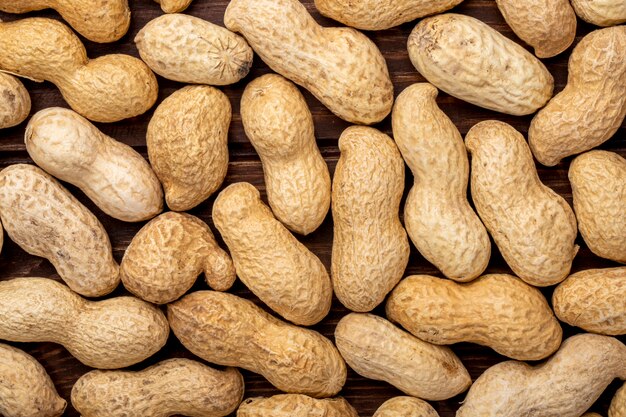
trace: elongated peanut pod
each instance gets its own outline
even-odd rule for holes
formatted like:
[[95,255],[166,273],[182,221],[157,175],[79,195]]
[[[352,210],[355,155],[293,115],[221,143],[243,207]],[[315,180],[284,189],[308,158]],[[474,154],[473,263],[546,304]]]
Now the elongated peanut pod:
[[609,408],[608,417],[626,417],[626,383],[618,390],[611,403]]
[[31,107],[31,101],[29,93],[24,86],[18,79],[11,75],[0,72],[0,129],[12,127],[22,123],[29,115]]
[[313,416],[336,417],[359,417],[356,411],[344,398],[316,399],[300,394],[285,394],[264,398],[260,397],[246,399],[241,405],[237,411],[237,417],[308,417]]
[[571,0],[572,5],[576,13],[581,19],[598,26],[610,26],[620,24],[626,22],[626,4],[621,0]]
[[183,11],[188,8],[193,0],[155,0],[155,2],[161,5],[161,9],[166,13],[178,13]]
[[394,397],[381,405],[374,414],[373,417],[439,417],[439,415],[426,401],[411,397]]

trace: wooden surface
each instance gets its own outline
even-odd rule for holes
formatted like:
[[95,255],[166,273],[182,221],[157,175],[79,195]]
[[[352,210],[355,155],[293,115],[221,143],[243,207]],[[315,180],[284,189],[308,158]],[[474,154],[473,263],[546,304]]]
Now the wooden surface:
[[[229,137],[230,163],[225,185],[240,181],[251,182],[265,194],[261,163],[243,132],[239,111],[239,103],[245,83],[270,71],[255,55],[255,63],[249,76],[240,83],[223,88],[233,104],[233,119]],[[415,21],[394,29],[368,34],[381,50],[387,61],[397,94],[411,84],[423,80],[410,63],[406,49],[406,41]],[[63,347],[51,343],[14,344],[35,356],[51,375],[61,396],[69,400],[72,384],[89,369],[70,356]],[[350,370],[347,383],[341,394],[356,407],[361,416],[371,416],[382,402],[401,393],[387,384],[362,378]],[[467,104],[441,93],[437,103],[456,124],[463,135],[477,122],[488,119],[504,120],[526,134],[531,118],[502,115]],[[119,42],[102,45],[84,41],[90,58],[112,53],[125,53],[138,56],[133,37],[148,21],[162,14],[158,5],[150,0],[130,0],[132,23],[129,33]],[[0,280],[16,277],[40,276],[58,279],[58,275],[46,260],[28,255],[7,238],[0,259]],[[314,117],[318,144],[333,173],[339,155],[336,139],[348,124],[334,116],[308,93],[304,92]],[[75,187],[69,186],[74,195],[98,216],[108,231],[112,242],[115,258],[120,261],[129,242],[142,225],[123,223],[105,215]],[[142,116],[114,124],[97,124],[103,132],[133,147],[146,156],[145,133],[152,111]],[[510,30],[499,13],[493,0],[467,0],[454,11],[479,18],[508,37],[520,42]],[[0,132],[0,168],[16,163],[33,162],[28,158],[23,141],[24,125]],[[453,347],[475,379],[488,367],[505,359],[489,349],[471,344],[460,344]],[[323,225],[313,234],[301,240],[330,268],[332,222],[329,214]],[[49,83],[38,84],[25,80],[33,102],[33,112],[52,106],[66,106],[57,89]],[[569,159],[554,168],[538,168],[542,180],[571,203],[571,190],[567,178]],[[221,25],[228,0],[196,0],[186,12]],[[617,264],[593,256],[579,236],[578,242],[582,247],[574,262],[573,271],[595,267],[611,267]],[[172,335],[167,346],[155,356],[131,369],[140,369],[166,358],[175,357],[192,357]],[[279,393],[261,376],[244,371],[247,397]],[[557,92],[563,88],[567,77],[567,60],[572,48],[558,57],[544,61],[555,78]],[[334,299],[332,311],[324,321],[313,328],[332,338],[336,322],[348,312]],[[420,273],[440,275],[436,269],[425,261],[413,247],[406,275]],[[615,136],[600,148],[626,155],[626,123]],[[453,417],[465,394],[449,400],[432,404],[442,417]],[[608,405],[619,383],[614,382],[592,409],[606,416]],[[510,272],[494,245],[488,272]],[[159,78],[160,89],[159,102],[184,85]],[[190,212],[208,222],[214,230],[210,216],[213,197]],[[337,25],[316,12],[312,0],[305,0],[306,7],[322,25]],[[238,281],[231,291],[238,295],[259,301]],[[579,21],[577,42],[594,27]],[[34,16],[59,17],[54,11],[49,10],[28,14]],[[390,134],[390,122],[388,118],[377,127]],[[25,17],[0,13],[0,19],[7,21]],[[201,277],[192,290],[207,289]],[[66,416],[78,416],[77,412],[69,405]],[[407,192],[412,182],[412,176],[407,169]],[[126,294],[122,285],[112,295]],[[564,325],[567,336],[577,331]],[[384,310],[379,308],[375,312],[384,316]],[[551,289],[546,289],[545,294],[550,297]]]

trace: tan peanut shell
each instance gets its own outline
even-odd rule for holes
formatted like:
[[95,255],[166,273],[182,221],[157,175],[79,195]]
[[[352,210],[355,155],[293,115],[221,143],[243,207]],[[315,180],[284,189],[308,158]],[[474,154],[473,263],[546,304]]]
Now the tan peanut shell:
[[332,299],[332,288],[329,276],[322,262],[290,233],[273,215],[268,206],[261,200],[259,191],[251,183],[234,183],[223,190],[218,196],[213,205],[212,217],[215,224],[230,251],[237,275],[248,288],[273,310],[289,321],[299,325],[310,325],[318,323],[328,314]]
[[624,384],[617,392],[614,397],[611,403],[609,408],[608,417],[626,417],[626,384]]
[[399,217],[399,208],[404,189],[404,165],[401,155],[392,139],[374,128],[354,126],[344,130],[339,140],[340,157],[334,174],[332,194],[332,208],[334,227],[331,273],[335,294],[342,304],[351,310],[361,312],[370,311],[380,304],[402,277],[407,266],[410,250],[408,239]]
[[423,275],[410,276],[402,281],[391,294],[386,304],[387,318],[398,323],[417,337],[428,342],[443,345],[467,342],[488,346],[504,356],[520,360],[537,360],[545,358],[557,350],[561,344],[562,330],[545,298],[539,290],[510,275],[501,274],[483,275],[471,283],[461,284],[449,280]]
[[148,125],[147,132],[147,140],[148,156],[156,174],[163,185],[167,204],[173,211],[184,211],[192,209],[204,201],[220,187],[227,173],[229,157],[227,144],[232,112],[230,102],[223,92],[208,86],[187,86],[175,92],[163,101],[156,109]]
[[331,18],[349,26],[364,30],[385,30],[422,17],[440,13],[459,5],[463,0],[380,0],[357,0],[348,2],[341,0],[315,0],[315,5],[322,15]]
[[471,194],[479,216],[494,239],[505,260],[516,275],[531,285],[540,286],[554,285],[562,281],[569,273],[573,259],[578,251],[578,246],[574,244],[577,233],[577,223],[572,209],[564,199],[540,181],[531,152],[523,136],[508,124],[497,121],[483,121],[471,128],[465,139],[466,146],[471,154]]
[[95,216],[52,177],[34,165],[14,164],[0,171],[0,217],[9,237],[24,250],[30,254],[48,259],[71,289],[84,296],[95,297],[109,294],[119,284],[119,266],[113,258],[111,244],[105,229]]
[[470,376],[458,357],[448,347],[436,346],[418,339],[398,328],[383,318],[369,314],[351,313],[341,319],[335,330],[335,342],[341,354],[351,368],[360,375],[369,379],[386,381],[407,394],[430,400],[445,400],[464,392],[471,384]]
[[168,359],[139,372],[119,371],[92,371],[82,376],[72,388],[71,401],[74,408],[84,417],[127,417],[131,416],[154,417],[167,417],[175,415],[182,415],[196,417],[219,417],[228,415],[235,410],[243,398],[244,386],[243,376],[236,369],[230,368],[220,371],[195,361],[187,359]]
[[439,417],[439,414],[426,402],[416,398],[403,396],[401,397],[395,397],[383,403],[374,414],[373,417]]
[[571,45],[575,38],[577,23],[576,16],[569,0],[534,0],[522,2],[515,0],[496,0],[497,6],[508,24],[518,37],[534,48],[536,57],[547,58],[555,56],[563,52]]
[[491,243],[485,227],[471,207],[467,198],[469,167],[467,152],[460,133],[451,120],[441,111],[436,102],[438,90],[429,83],[419,83],[406,88],[396,99],[392,115],[393,134],[399,149],[416,180],[408,195],[404,209],[404,221],[408,234],[419,252],[448,278],[458,281],[469,281],[479,276],[486,269],[491,253]]
[[117,41],[126,34],[129,28],[131,15],[127,0],[103,0],[99,1],[87,0],[0,0],[0,11],[11,13],[23,13],[50,8],[55,9],[70,26],[84,37],[94,42],[105,43]]
[[199,84],[222,85],[233,84],[246,76],[252,65],[253,51],[243,38],[222,27],[197,17],[181,14],[171,14],[160,16],[150,21],[138,33],[135,40],[140,56],[154,72],[168,79],[186,83]]
[[316,399],[300,394],[283,394],[265,398],[260,397],[245,399],[237,411],[237,417],[311,417],[315,416],[326,417],[358,417],[357,411],[343,398]]
[[621,335],[626,334],[626,267],[614,268],[584,270],[573,274],[558,286],[553,294],[553,304],[555,313],[560,320],[572,326],[579,327],[589,332],[611,335]]
[[481,107],[512,115],[525,115],[533,113],[545,105],[552,95],[554,82],[547,68],[535,57],[522,47],[479,20],[469,16],[447,13],[423,19],[414,29],[408,39],[408,50],[411,61],[420,74],[437,87],[455,97]]
[[96,302],[85,300],[65,286],[53,280],[44,278],[18,278],[0,282],[0,315],[3,319],[0,323],[0,339],[18,342],[53,342],[63,345],[71,355],[87,366],[103,369],[113,369],[131,366],[151,356],[164,346],[168,338],[169,328],[164,314],[152,305],[132,297],[118,297]]
[[581,19],[598,26],[610,26],[620,24],[626,22],[626,3],[622,0],[571,0],[572,5],[576,13]]
[[363,34],[351,28],[326,28],[318,25],[299,0],[232,0],[225,11],[224,22],[228,29],[241,33],[264,62],[273,70],[308,90],[337,116],[352,123],[371,124],[379,122],[389,114],[393,101],[393,88],[385,60],[375,44]]
[[317,229],[324,220],[330,207],[331,191],[331,182],[328,168],[317,146],[314,131],[313,118],[303,96],[295,85],[281,76],[273,73],[259,77],[247,85],[242,97],[240,110],[243,125],[247,136],[261,158],[269,204],[276,218],[291,230],[297,233],[306,235]]
[[529,131],[529,144],[536,159],[544,165],[553,166],[559,163],[565,157],[583,152],[600,145],[612,137],[620,127],[626,115],[626,25],[593,31],[583,38],[574,49],[570,57],[568,67],[568,81],[565,89],[555,96],[532,120]]
[[168,319],[173,332],[185,347],[196,355],[210,362],[226,366],[236,366],[262,375],[275,387],[286,392],[304,394],[319,398],[333,396],[339,392],[345,383],[347,372],[344,361],[331,341],[314,331],[289,324],[273,317],[249,301],[231,294],[212,291],[201,291],[187,295],[180,300],[168,305]]
[[626,264],[626,160],[616,153],[598,150],[594,150],[583,154],[575,158],[569,169],[569,178],[572,188],[573,202],[580,232],[591,251],[598,256]]
[[512,361],[502,362],[488,369],[475,381],[456,416],[461,417],[509,417],[530,416],[557,417],[577,417],[583,414],[598,398],[614,378],[626,379],[626,346],[616,339],[611,337],[588,334],[580,334],[571,337],[565,341],[557,353],[544,363],[533,368],[524,362]]
[[147,161],[131,147],[104,134],[86,119],[73,111],[65,108],[51,107],[40,111],[33,116],[26,127],[25,136],[25,144],[30,157],[44,170],[55,177],[78,187],[104,212],[114,218],[129,222],[143,221],[152,218],[163,210],[163,193],[158,179]]
[[133,239],[127,248],[120,266],[120,276],[123,284],[133,294],[147,301],[158,304],[166,304],[179,298],[192,287],[200,273],[204,272],[207,283],[214,289],[224,291],[230,288],[236,279],[234,266],[228,254],[219,247],[208,225],[196,217],[184,213],[168,212],[157,217],[144,226]]
[[20,350],[4,344],[0,344],[0,415],[7,417],[59,417],[63,415],[67,404],[58,394],[46,370],[31,356]]
[[183,11],[188,8],[193,0],[154,0],[161,5],[161,9],[166,13],[178,13]]
[[11,22],[0,22],[0,70],[38,81],[46,80],[56,85],[71,108],[88,119],[99,122],[114,122],[142,114],[152,106],[157,98],[158,86],[156,78],[147,65],[137,58],[128,55],[118,54],[105,55],[92,60],[87,57],[85,49],[78,37],[64,24],[55,20],[44,18],[26,18]]
[[12,127],[21,124],[28,116],[31,109],[31,101],[29,93],[21,82],[15,76],[0,72],[0,129]]

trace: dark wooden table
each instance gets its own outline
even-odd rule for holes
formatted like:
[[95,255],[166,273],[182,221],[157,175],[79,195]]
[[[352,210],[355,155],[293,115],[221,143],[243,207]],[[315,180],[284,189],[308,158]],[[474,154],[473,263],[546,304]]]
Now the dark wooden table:
[[[233,105],[233,120],[229,136],[230,162],[228,174],[224,186],[239,181],[249,181],[260,189],[265,198],[262,168],[258,157],[244,134],[239,113],[239,102],[246,83],[270,70],[257,56],[250,74],[242,82],[223,88]],[[412,83],[424,81],[411,64],[406,49],[406,40],[415,22],[391,30],[367,33],[381,50],[387,61],[397,94]],[[61,396],[69,401],[72,384],[89,369],[70,356],[63,347],[51,343],[15,344],[31,354],[41,362],[51,376]],[[369,416],[386,400],[401,393],[386,383],[368,380],[350,371],[342,395],[357,408],[361,416]],[[464,135],[476,122],[488,119],[498,119],[509,123],[526,134],[532,117],[512,117],[481,109],[441,93],[438,103]],[[83,40],[91,57],[112,53],[138,54],[133,41],[135,35],[148,21],[162,14],[159,5],[150,0],[130,0],[132,23],[129,33],[119,41],[111,44],[97,44]],[[0,281],[16,277],[40,276],[60,279],[48,261],[28,255],[7,238],[0,259]],[[337,118],[307,92],[303,91],[314,117],[318,144],[332,172],[339,156],[336,139],[349,124]],[[115,220],[104,214],[75,187],[68,186],[72,193],[98,216],[108,231],[112,242],[115,258],[120,261],[127,246],[142,224],[130,224]],[[132,146],[146,156],[145,133],[152,111],[139,117],[114,124],[97,124],[101,130],[112,137]],[[0,168],[16,163],[32,163],[25,149],[23,138],[25,123],[17,127],[0,131]],[[519,42],[499,13],[493,0],[467,0],[454,11],[479,18],[506,36]],[[468,343],[452,346],[475,380],[487,367],[506,359],[486,348]],[[67,106],[56,88],[49,83],[39,84],[25,80],[25,84],[31,94],[34,112],[50,106]],[[329,214],[320,229],[302,240],[330,268],[332,222]],[[571,191],[567,176],[569,158],[554,168],[538,167],[541,180],[571,202]],[[221,25],[228,0],[196,0],[186,12]],[[164,359],[174,357],[192,357],[172,335],[166,347],[155,356],[131,368],[138,370]],[[573,270],[614,266],[618,264],[593,256],[579,236],[581,249],[574,262]],[[266,396],[279,393],[259,375],[244,371],[247,396]],[[567,77],[567,61],[572,48],[558,57],[544,61],[555,78],[557,93],[564,87]],[[337,321],[348,312],[335,299],[331,313],[323,322],[313,328],[331,338]],[[418,273],[440,275],[413,247],[406,275]],[[626,156],[626,124],[623,124],[615,137],[600,147]],[[442,417],[453,417],[464,394],[449,400],[432,404]],[[619,384],[616,380],[591,409],[606,416],[609,402]],[[208,222],[216,233],[210,217],[214,196],[190,212]],[[159,102],[183,85],[159,77]],[[511,272],[495,247],[487,272]],[[312,0],[305,0],[306,7],[322,25],[337,25],[316,12]],[[238,295],[260,302],[238,281],[231,291]],[[576,43],[595,27],[579,21]],[[27,15],[59,18],[54,11],[48,10]],[[378,128],[391,135],[389,116]],[[0,19],[7,21],[24,17],[0,13]],[[207,288],[202,278],[191,291]],[[412,177],[407,168],[406,192],[412,184]],[[66,416],[78,416],[77,412],[69,405]],[[121,284],[112,296],[126,294]],[[578,331],[564,325],[566,336]],[[553,290],[547,288],[544,293],[549,297]],[[375,313],[384,315],[384,309],[378,308]]]

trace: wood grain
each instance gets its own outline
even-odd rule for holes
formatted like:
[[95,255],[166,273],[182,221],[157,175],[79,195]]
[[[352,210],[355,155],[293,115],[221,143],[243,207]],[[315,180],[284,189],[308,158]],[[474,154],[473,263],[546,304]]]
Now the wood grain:
[[[259,187],[265,199],[262,169],[259,159],[244,134],[239,113],[239,102],[246,83],[270,70],[256,56],[250,76],[237,84],[223,88],[231,101],[234,113],[229,138],[230,158],[229,171],[224,186],[234,182],[247,181]],[[406,41],[415,21],[387,31],[367,33],[380,48],[387,61],[397,94],[410,84],[423,80],[410,63],[406,49]],[[68,401],[73,383],[89,369],[70,356],[61,346],[49,343],[13,344],[34,355],[50,373],[61,395]],[[508,122],[521,131],[527,133],[531,117],[507,116],[478,108],[441,93],[438,102],[464,135],[477,121],[496,119]],[[137,32],[150,20],[162,14],[158,4],[150,0],[129,0],[133,15],[130,32],[117,43],[101,45],[85,41],[90,58],[112,53],[125,53],[138,56],[133,40]],[[350,372],[346,386],[342,393],[358,410],[361,416],[371,416],[378,406],[389,398],[401,393],[385,383],[368,380]],[[51,265],[45,260],[28,255],[8,239],[0,256],[0,280],[28,276],[58,277]],[[337,140],[347,123],[338,119],[308,93],[303,92],[314,116],[317,138],[324,157],[333,171],[339,156]],[[76,187],[68,186],[70,190],[100,218],[110,235],[116,259],[121,260],[125,249],[142,224],[127,224],[108,217],[99,210]],[[113,124],[98,124],[99,128],[108,135],[132,146],[145,156],[145,133],[152,111],[139,117]],[[479,18],[508,37],[520,43],[499,13],[494,0],[467,0],[454,11]],[[17,127],[0,131],[0,168],[19,162],[32,163],[25,150],[23,139],[25,123]],[[475,379],[488,367],[505,359],[487,348],[463,343],[453,347]],[[25,84],[32,96],[33,112],[52,106],[67,107],[57,89],[49,83],[36,83],[26,80]],[[332,238],[332,223],[329,215],[319,230],[302,240],[329,268]],[[540,179],[571,202],[571,191],[566,172],[572,158],[568,158],[554,168],[539,168]],[[223,16],[228,0],[195,0],[186,13],[223,25]],[[194,357],[172,336],[164,349],[155,356],[132,368],[137,370],[169,357]],[[611,267],[617,264],[593,256],[579,236],[578,242],[583,247],[574,261],[574,271],[596,267]],[[277,394],[276,390],[259,375],[244,371],[247,397]],[[557,92],[563,88],[567,78],[567,62],[571,48],[562,55],[544,61],[555,78]],[[329,317],[313,328],[332,338],[336,322],[348,312],[335,299]],[[440,275],[436,269],[425,261],[413,247],[406,274],[422,273]],[[626,123],[615,137],[600,147],[626,156]],[[432,404],[442,417],[453,417],[464,394],[450,400]],[[619,384],[615,382],[594,406],[592,410],[606,415],[610,400]],[[159,78],[160,89],[159,102],[184,85]],[[495,246],[488,272],[510,272]],[[192,211],[213,227],[210,215],[214,197]],[[329,26],[338,24],[318,15],[311,0],[302,1],[321,24]],[[231,292],[260,302],[238,281]],[[595,27],[580,21],[575,44]],[[47,10],[27,15],[59,18],[54,11]],[[9,21],[24,17],[0,13],[0,20]],[[388,118],[377,127],[390,134],[390,122]],[[199,279],[192,290],[207,289],[203,279]],[[412,182],[411,173],[407,170],[407,192]],[[76,411],[69,407],[66,416],[79,416]],[[566,335],[574,334],[577,330],[566,327]],[[126,294],[122,286],[113,295]],[[550,297],[552,289],[545,289],[545,294]],[[384,314],[383,309],[378,308],[375,313]]]

